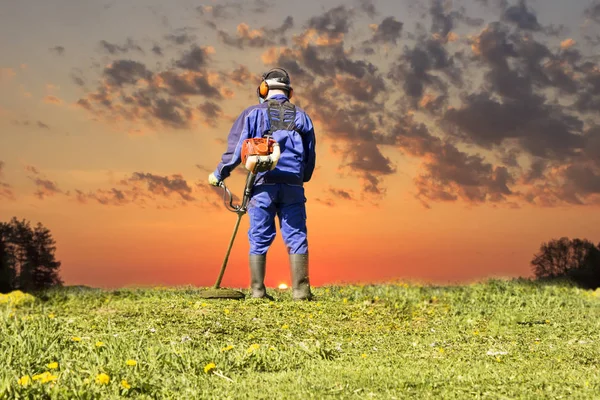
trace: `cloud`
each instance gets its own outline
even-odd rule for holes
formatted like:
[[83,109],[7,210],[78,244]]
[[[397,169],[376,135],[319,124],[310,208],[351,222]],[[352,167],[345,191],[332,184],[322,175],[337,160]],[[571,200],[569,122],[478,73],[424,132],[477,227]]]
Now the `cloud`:
[[[171,43],[177,45],[182,45],[191,43],[196,39],[196,35],[191,35],[185,32],[177,34],[168,34],[164,36],[165,40],[166,40]],[[162,55],[162,51],[161,54],[158,55]]]
[[62,104],[62,100],[61,100],[57,97],[53,95],[48,95],[44,97],[43,101],[48,104],[54,104],[58,105]]
[[203,68],[206,67],[209,61],[210,57],[209,55],[214,51],[211,47],[200,47],[194,44],[189,50],[185,52],[180,59],[176,60],[175,65],[180,68],[188,70],[197,72],[202,71]]
[[481,93],[467,96],[462,108],[448,110],[443,117],[449,132],[467,142],[473,143],[488,149],[498,146],[502,146],[507,140],[516,139],[520,144],[522,149],[537,157],[553,159],[563,159],[576,153],[584,145],[579,133],[583,127],[583,122],[574,116],[565,113],[558,107],[545,104],[543,98],[539,97],[525,98],[517,100],[507,99],[502,103],[492,98],[487,94]]
[[158,56],[164,56],[162,48],[157,44],[154,44],[151,50],[153,54],[154,54]]
[[[121,206],[132,205],[144,208],[153,206],[158,209],[169,209],[191,205],[214,208],[220,210],[225,208],[218,203],[222,201],[221,189],[210,186],[203,180],[192,185],[181,174],[161,175],[145,172],[135,172],[117,182],[115,186],[110,188],[101,188],[85,192],[79,189],[74,190],[75,198],[78,203],[83,204],[95,203],[106,206]],[[234,195],[234,202],[239,202],[239,198]]]
[[584,16],[589,19],[595,21],[595,22],[600,24],[600,1],[596,0],[594,0],[584,11]]
[[147,69],[145,65],[137,61],[122,59],[124,60],[117,60],[105,67],[103,73],[107,83],[110,86],[118,86],[120,87],[128,84],[132,85],[143,79],[150,80],[153,76],[152,72]]
[[52,52],[60,56],[64,55],[65,51],[65,50],[64,46],[57,45],[49,49]]
[[399,21],[397,21],[395,17],[390,16],[383,19],[383,20],[379,25],[375,25],[373,30],[374,30],[373,36],[370,42],[373,43],[389,43],[396,44],[402,33],[403,23]]
[[532,10],[528,8],[526,0],[519,0],[517,4],[513,6],[506,8],[502,17],[503,20],[516,26],[520,29],[532,31],[539,31],[541,28],[536,15]]
[[354,197],[351,191],[343,190],[345,189],[333,188],[329,188],[329,193],[331,193],[334,197],[345,200],[354,200]]
[[[210,125],[214,125],[213,114],[219,106],[215,102],[227,94],[218,74],[210,72],[205,68],[208,62],[207,54],[211,53],[210,48],[193,47],[174,63],[184,71],[173,68],[157,72],[150,71],[142,62],[125,59],[115,60],[105,67],[97,90],[78,100],[76,105],[95,115],[113,123],[117,120],[134,123],[141,122],[152,128],[158,123],[166,127],[177,129],[189,128],[199,119]],[[194,105],[190,99],[194,96],[201,96],[211,101],[213,113],[206,114],[208,102],[199,107]]]
[[121,45],[113,44],[103,40],[99,42],[101,49],[105,52],[112,55],[123,54],[127,53],[131,51],[136,51],[142,54],[144,54],[143,50],[135,41],[130,38],[128,38],[125,44]]
[[1,178],[3,178],[3,170],[5,165],[4,161],[0,160],[0,199],[16,200],[16,197],[12,186],[6,182],[4,182]]
[[51,197],[57,194],[69,194],[64,192],[59,188],[57,183],[48,179],[35,167],[31,165],[27,165],[25,168],[26,171],[32,174],[27,177],[35,184],[36,190],[33,194],[41,200],[46,198]]
[[471,155],[460,151],[453,145],[447,143],[440,147],[440,153],[430,153],[423,166],[424,171],[415,178],[415,182],[417,189],[417,198],[421,200],[425,206],[429,207],[429,201],[455,201],[459,199],[469,203],[500,202],[507,200],[513,193],[509,186],[514,183],[515,179],[504,166],[494,166],[490,163],[485,162],[484,158],[479,155]]

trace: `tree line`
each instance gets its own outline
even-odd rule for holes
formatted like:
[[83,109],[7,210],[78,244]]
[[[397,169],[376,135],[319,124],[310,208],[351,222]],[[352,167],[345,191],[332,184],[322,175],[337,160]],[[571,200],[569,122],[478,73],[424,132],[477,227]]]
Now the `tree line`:
[[5,293],[15,290],[31,292],[45,289],[55,286],[61,286],[63,282],[59,275],[61,263],[55,259],[56,243],[49,230],[40,223],[33,227],[28,221],[14,217],[8,222],[0,222],[0,293]]

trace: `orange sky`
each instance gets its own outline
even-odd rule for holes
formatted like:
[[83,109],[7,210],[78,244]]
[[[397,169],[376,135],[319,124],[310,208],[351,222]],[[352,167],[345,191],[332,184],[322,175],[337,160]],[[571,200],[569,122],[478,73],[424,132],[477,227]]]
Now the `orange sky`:
[[[600,7],[568,6],[558,0],[535,6],[488,7],[467,0],[463,9],[434,0],[422,6],[386,1],[328,2],[325,8],[311,1],[299,6],[262,8],[265,2],[239,3],[208,2],[197,7],[175,1],[171,8],[157,1],[140,8],[122,4],[72,6],[71,0],[61,0],[56,7],[41,3],[37,14],[17,3],[0,5],[0,14],[9,16],[0,29],[0,36],[28,27],[20,42],[10,42],[0,62],[0,220],[7,221],[13,216],[44,224],[55,235],[64,283],[106,287],[137,285],[212,285],[216,278],[237,216],[223,207],[219,191],[207,187],[207,177],[219,161],[231,122],[244,108],[256,102],[255,90],[261,72],[274,65],[289,65],[297,102],[314,118],[317,137],[317,168],[306,188],[312,285],[398,280],[448,283],[499,277],[531,276],[529,263],[542,242],[563,236],[600,241],[600,134],[597,111],[585,109],[584,101],[600,101],[594,86],[600,69],[592,57],[594,46],[583,38],[599,32]],[[244,216],[222,285],[247,287],[248,217]],[[279,234],[268,256],[266,286],[289,283],[288,263]],[[535,40],[547,47],[549,56],[528,64],[535,51],[524,46]],[[241,195],[244,173],[235,173],[226,182],[235,194]],[[555,34],[547,33],[559,22],[573,29]],[[500,20],[510,36],[492,26]],[[492,48],[505,39],[510,45]]]

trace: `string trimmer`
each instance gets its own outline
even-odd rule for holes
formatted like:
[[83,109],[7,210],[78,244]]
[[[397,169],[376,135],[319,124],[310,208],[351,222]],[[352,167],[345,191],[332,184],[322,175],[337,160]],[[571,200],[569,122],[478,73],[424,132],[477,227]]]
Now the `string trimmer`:
[[220,286],[237,232],[243,215],[247,212],[247,208],[252,192],[257,173],[275,168],[280,155],[279,146],[276,142],[268,137],[245,140],[242,150],[242,161],[245,167],[249,172],[247,176],[242,201],[240,205],[233,205],[233,195],[222,180],[219,185],[224,191],[223,199],[226,209],[237,214],[237,219],[229,244],[226,254],[216,281],[212,288],[203,291],[198,295],[203,298],[237,299],[241,299],[245,297],[244,293],[232,289],[222,288]]

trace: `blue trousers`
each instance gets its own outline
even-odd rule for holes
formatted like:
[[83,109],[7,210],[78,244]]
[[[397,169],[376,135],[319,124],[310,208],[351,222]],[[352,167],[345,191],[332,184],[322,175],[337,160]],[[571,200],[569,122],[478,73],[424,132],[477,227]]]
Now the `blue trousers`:
[[277,214],[281,234],[289,254],[308,254],[308,249],[305,200],[304,187],[284,184],[265,184],[255,186],[248,206],[248,212],[250,223],[248,234],[251,255],[257,255],[266,254],[276,235],[275,217]]

